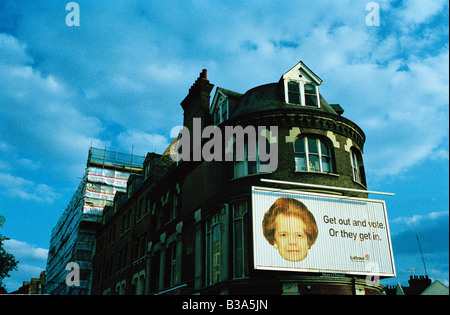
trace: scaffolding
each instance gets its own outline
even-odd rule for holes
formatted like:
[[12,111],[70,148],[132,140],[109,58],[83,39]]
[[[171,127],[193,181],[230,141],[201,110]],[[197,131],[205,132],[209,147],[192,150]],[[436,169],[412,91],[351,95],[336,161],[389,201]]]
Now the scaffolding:
[[[104,206],[112,206],[115,192],[126,192],[129,175],[142,175],[143,169],[143,164],[145,157],[90,147],[85,174],[70,202],[52,231],[46,270],[47,274],[46,280],[45,293],[57,295],[86,295],[90,293],[90,289],[92,273],[92,259],[95,249],[95,225],[101,223]],[[80,285],[76,287],[69,287],[66,283],[66,278],[69,272],[66,267],[69,262],[76,262],[80,268]]]

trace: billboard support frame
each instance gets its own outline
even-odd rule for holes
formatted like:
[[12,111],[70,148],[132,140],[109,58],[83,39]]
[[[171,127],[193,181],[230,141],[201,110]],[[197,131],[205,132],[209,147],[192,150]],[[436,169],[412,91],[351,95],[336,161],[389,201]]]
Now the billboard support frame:
[[347,188],[332,186],[319,185],[315,184],[303,183],[295,182],[283,181],[260,178],[261,182],[265,182],[277,184],[293,185],[314,188],[320,188],[334,190],[335,190],[364,193],[371,194],[375,194],[391,196],[395,196],[396,195],[392,193],[382,192],[372,191],[356,189]]

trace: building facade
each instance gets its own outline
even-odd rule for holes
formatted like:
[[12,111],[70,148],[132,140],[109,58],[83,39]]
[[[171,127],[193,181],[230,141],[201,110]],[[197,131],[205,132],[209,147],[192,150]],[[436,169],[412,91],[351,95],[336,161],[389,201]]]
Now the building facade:
[[438,280],[432,281],[427,275],[423,276],[411,275],[408,281],[409,286],[403,286],[399,283],[395,286],[387,286],[385,291],[387,295],[449,295],[449,288],[444,284]]
[[40,295],[44,293],[45,279],[45,271],[41,271],[39,278],[33,278],[32,277],[30,281],[24,281],[22,286],[17,290],[10,293],[8,294],[21,295]]
[[96,232],[96,226],[101,223],[103,207],[112,205],[114,196],[116,192],[126,191],[128,177],[132,174],[142,174],[142,167],[143,157],[90,147],[85,174],[69,204],[52,231],[46,269],[46,275],[45,294],[60,295],[90,295],[92,280],[92,258],[95,252]]
[[[328,104],[320,93],[321,80],[302,61],[284,74],[277,82],[256,87],[243,94],[218,87],[211,99],[212,85],[207,78],[206,69],[202,72],[181,104],[184,111],[184,128],[163,155],[149,154],[144,162],[144,173],[142,177],[130,177],[126,194],[115,195],[114,205],[103,212],[103,223],[97,232],[97,249],[93,262],[92,294],[381,294],[384,288],[377,282],[368,282],[362,274],[345,275],[329,273],[259,270],[254,267],[254,238],[252,220],[252,186],[363,198],[368,197],[363,158],[365,135],[356,124],[342,116],[343,110],[338,104]],[[312,186],[301,188],[294,183],[301,183]],[[234,127],[231,134],[227,128]],[[342,191],[331,187],[348,189]]]

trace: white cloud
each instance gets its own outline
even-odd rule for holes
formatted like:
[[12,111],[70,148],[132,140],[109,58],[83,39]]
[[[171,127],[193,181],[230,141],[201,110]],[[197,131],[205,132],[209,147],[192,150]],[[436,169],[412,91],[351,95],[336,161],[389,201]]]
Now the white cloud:
[[27,47],[25,43],[20,42],[19,40],[12,36],[4,33],[0,33],[0,62],[11,65],[29,63],[33,60],[26,52]]
[[[93,4],[83,7],[82,15],[93,17],[74,33],[66,27],[57,23],[57,6],[52,4],[44,10],[37,4],[24,11],[18,36],[24,41],[2,34],[4,60],[15,59],[13,64],[0,62],[5,70],[0,77],[5,84],[3,95],[8,108],[5,119],[11,131],[5,143],[10,145],[17,139],[27,139],[23,145],[37,151],[45,143],[55,159],[73,157],[82,162],[91,141],[102,147],[117,143],[128,152],[133,144],[141,152],[160,150],[167,142],[154,137],[163,129],[180,123],[182,114],[179,104],[201,68],[210,67],[209,76],[213,84],[241,92],[260,84],[277,81],[281,73],[300,60],[305,61],[324,81],[324,97],[331,103],[341,103],[349,117],[362,127],[368,136],[368,161],[379,176],[398,174],[435,153],[441,156],[448,149],[442,147],[442,140],[446,135],[446,126],[441,117],[448,113],[448,102],[442,101],[448,94],[448,46],[432,57],[426,48],[441,39],[432,35],[418,42],[407,29],[396,29],[398,25],[412,26],[428,21],[446,7],[445,0],[425,1],[406,1],[397,9],[388,1],[381,1],[382,18],[392,17],[389,21],[382,19],[382,28],[372,28],[365,25],[365,3],[325,1],[309,4],[292,1],[274,4],[266,1],[247,1],[238,8],[232,3],[204,2],[192,1],[169,10],[170,4],[150,2],[127,3],[114,1],[108,6]],[[40,39],[32,35],[37,26],[42,30]],[[34,58],[26,52],[32,51],[41,58],[32,64]],[[408,152],[408,161],[401,160],[399,152]],[[106,130],[110,124],[119,127],[117,132]],[[379,150],[378,138],[383,138],[384,150]],[[138,135],[130,129],[147,131]],[[12,126],[12,121],[18,122],[17,128]],[[401,67],[406,67],[407,71],[397,71]],[[42,15],[48,23],[42,24]],[[407,50],[414,46],[413,54]],[[13,87],[24,86],[19,91]]]
[[120,144],[120,146],[124,152],[129,152],[133,151],[133,153],[138,155],[145,156],[149,152],[163,153],[166,150],[170,143],[168,138],[158,134],[152,134],[141,131],[133,130],[129,130],[118,135],[117,139]]
[[10,292],[15,291],[22,285],[24,281],[30,281],[31,278],[39,278],[41,272],[45,270],[47,261],[48,251],[47,249],[40,248],[32,244],[12,239],[4,241],[4,247],[6,251],[14,256],[15,260],[19,262],[16,270],[10,272],[10,277],[4,279],[4,283],[9,293]]
[[10,197],[15,198],[26,200],[30,200],[40,202],[53,203],[56,199],[60,197],[59,193],[55,192],[54,188],[51,187],[45,184],[40,184],[24,178],[5,173],[0,172],[0,187],[3,187],[3,193]]
[[12,239],[4,241],[4,247],[6,251],[14,255],[17,260],[26,259],[30,260],[42,261],[46,262],[48,253],[47,249],[40,248],[34,245],[24,242]]
[[[433,158],[437,155],[442,156],[448,151],[448,101],[449,94],[448,85],[448,49],[444,48],[439,55],[419,58],[413,55],[402,61],[408,66],[408,70],[399,70],[401,62],[395,58],[385,66],[366,63],[362,64],[350,65],[340,71],[333,72],[328,78],[330,82],[339,82],[339,84],[331,87],[331,93],[342,99],[341,104],[345,110],[350,105],[350,111],[346,111],[347,116],[361,126],[367,136],[365,152],[366,168],[370,174],[370,178],[381,178],[387,175],[396,175],[408,170],[412,166],[425,162],[429,158]],[[354,104],[346,104],[346,99]],[[323,96],[330,102],[326,95]]]
[[435,15],[444,10],[448,3],[446,0],[409,0],[403,2],[403,7],[399,11],[398,16],[400,17],[401,21],[400,25],[416,26],[425,22]]
[[[448,221],[449,211],[438,211],[436,212],[432,212],[425,214],[418,214],[411,216],[401,216],[394,219],[390,221],[390,224],[397,224],[401,225],[405,228],[412,228],[413,224],[417,227],[423,225],[427,225],[438,222],[442,220]],[[401,228],[397,228],[397,230],[401,230]]]
[[[8,159],[17,161],[17,166],[23,166],[31,170],[36,170],[45,163],[47,172],[56,171],[75,178],[75,174],[68,172],[72,168],[71,163],[85,160],[91,141],[97,145],[104,145],[105,141],[99,140],[99,134],[104,130],[100,119],[83,113],[83,107],[80,103],[79,93],[69,86],[62,80],[51,74],[44,74],[34,65],[26,64],[32,58],[27,53],[26,46],[14,37],[0,33],[0,39],[8,45],[0,46],[0,80],[2,84],[0,88],[0,131],[2,135],[2,145],[5,149],[0,152],[9,153],[14,152],[15,156],[8,155]],[[8,188],[9,193],[24,199],[43,200],[36,193],[20,188]],[[51,194],[51,189],[45,185],[36,185],[25,181],[21,181],[31,189]],[[20,155],[25,151],[28,156],[33,156],[33,161]],[[11,56],[18,55],[13,63],[9,62]]]
[[39,169],[40,167],[41,169],[41,164],[40,162],[36,162],[26,158],[22,158],[17,161],[17,162],[19,165],[24,167],[30,170],[34,171]]

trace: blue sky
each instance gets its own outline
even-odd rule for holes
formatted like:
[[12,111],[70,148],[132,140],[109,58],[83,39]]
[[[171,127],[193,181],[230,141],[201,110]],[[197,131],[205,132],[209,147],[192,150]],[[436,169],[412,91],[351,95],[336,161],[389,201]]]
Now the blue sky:
[[395,193],[396,197],[386,197],[394,254],[398,277],[383,284],[407,283],[411,267],[415,274],[425,274],[411,222],[411,214],[420,238],[428,273],[432,279],[449,284],[449,42],[449,8],[446,0],[374,1],[380,6],[380,26],[367,26],[366,0],[280,1],[257,0],[237,1],[193,0],[139,1],[77,1],[80,7],[80,27],[68,27],[65,22],[67,0],[0,0],[0,212],[7,220],[1,233],[12,239],[4,246],[20,261],[19,269],[4,281],[10,292],[45,269],[51,231],[69,202],[83,174],[90,145],[144,155],[148,152],[161,152],[170,144],[170,128],[182,124],[183,115],[180,103],[203,68],[208,69],[208,78],[215,85],[242,93],[255,86],[278,81],[281,75],[301,60],[322,79],[321,94],[330,103],[339,103],[345,110],[344,116],[358,124],[367,135],[364,154],[368,189]]

